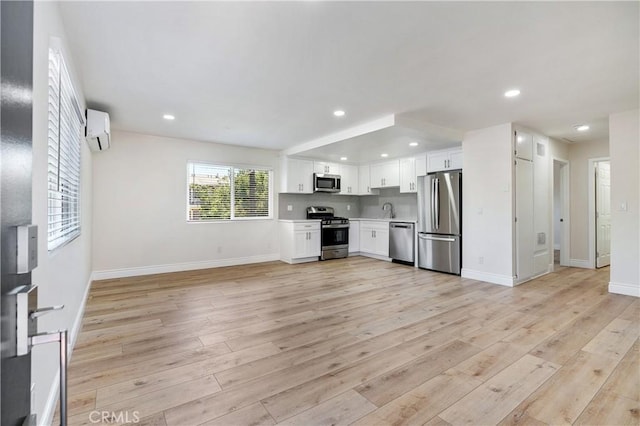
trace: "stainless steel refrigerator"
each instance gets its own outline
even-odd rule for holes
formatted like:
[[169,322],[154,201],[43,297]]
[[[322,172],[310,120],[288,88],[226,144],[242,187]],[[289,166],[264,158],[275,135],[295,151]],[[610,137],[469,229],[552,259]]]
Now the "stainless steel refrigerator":
[[461,269],[461,247],[462,229],[461,224],[462,174],[460,170],[432,173],[418,178],[418,267],[460,275]]

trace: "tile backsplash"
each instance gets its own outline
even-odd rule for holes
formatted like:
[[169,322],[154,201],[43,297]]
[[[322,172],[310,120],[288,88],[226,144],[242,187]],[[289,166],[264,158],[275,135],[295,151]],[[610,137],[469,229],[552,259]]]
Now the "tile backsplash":
[[[278,205],[279,219],[306,219],[306,208],[310,206],[327,206],[335,208],[335,216],[349,217],[378,218],[386,217],[381,207],[386,202],[392,202],[397,219],[415,220],[417,216],[417,197],[415,193],[400,193],[398,188],[380,189],[380,195],[358,196],[349,196],[323,193],[305,194],[292,194],[282,193],[278,195]],[[290,205],[292,210],[287,210]]]

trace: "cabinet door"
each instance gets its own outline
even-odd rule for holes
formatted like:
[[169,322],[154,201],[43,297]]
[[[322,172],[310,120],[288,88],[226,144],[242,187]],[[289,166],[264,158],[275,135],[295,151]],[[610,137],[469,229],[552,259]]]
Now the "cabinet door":
[[314,172],[322,174],[333,174],[337,175],[340,174],[340,165],[336,163],[325,162],[315,161],[314,164]]
[[360,252],[367,253],[375,253],[376,249],[375,241],[374,236],[374,231],[371,227],[363,226],[361,222],[360,237]]
[[385,167],[383,163],[370,164],[370,184],[371,188],[377,188],[384,187],[384,179]]
[[306,247],[307,256],[310,257],[321,256],[321,230],[315,230],[313,231],[309,231],[309,238],[307,241],[307,249]]
[[370,182],[371,181],[370,174],[370,165],[362,165],[358,167],[358,188],[359,186],[358,193],[360,195],[368,195],[379,194],[378,190],[372,188]]
[[374,234],[375,244],[375,253],[384,257],[388,257],[389,253],[389,229],[376,229]]
[[284,170],[283,170],[282,175],[284,180],[283,184],[284,192],[293,193],[313,193],[313,162],[307,160],[291,159],[287,158],[283,163]]
[[400,192],[416,192],[416,181],[415,162],[415,158],[412,157],[408,158],[404,158],[399,160],[399,167],[400,171],[399,175],[400,185]]
[[309,231],[295,231],[294,234],[293,249],[291,257],[295,259],[296,258],[302,258],[310,256],[307,254],[308,250]]
[[399,160],[394,160],[388,162],[372,164],[370,167],[371,187],[375,188],[399,186],[400,182],[399,175]]
[[427,158],[427,172],[433,172],[445,170],[447,169],[447,164],[449,160],[449,153],[446,151],[437,151],[439,152],[428,153]]
[[449,169],[455,170],[456,169],[462,169],[463,165],[463,158],[462,149],[456,149],[458,150],[454,150],[450,151],[449,156]]
[[397,160],[392,160],[392,161],[385,163],[384,170],[384,187],[394,187],[400,185],[400,181],[399,174],[400,176],[399,161]]
[[358,167],[351,165],[341,165],[341,190],[340,195],[358,195]]

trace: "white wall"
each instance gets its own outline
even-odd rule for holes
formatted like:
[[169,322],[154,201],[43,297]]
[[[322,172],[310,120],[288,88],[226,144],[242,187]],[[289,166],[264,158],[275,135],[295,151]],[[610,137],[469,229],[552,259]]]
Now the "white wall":
[[[91,196],[91,155],[85,143],[82,144],[81,185],[81,236],[50,254],[47,250],[47,147],[48,119],[48,51],[51,37],[59,38],[80,102],[84,104],[82,93],[72,60],[66,47],[66,37],[56,2],[34,2],[33,135],[33,174],[32,209],[33,223],[38,224],[39,251],[38,249],[39,265],[33,272],[33,281],[39,288],[39,306],[65,304],[64,310],[44,316],[39,319],[39,332],[66,328],[74,332],[72,338],[79,332],[80,321],[92,269],[91,260],[92,203]],[[32,378],[36,385],[36,403],[34,408],[40,424],[49,422],[56,402],[58,362],[57,347],[51,344],[34,348],[32,359]]]
[[[111,150],[94,154],[93,171],[93,231],[94,238],[93,253],[94,275],[95,279],[221,266],[278,259],[277,198],[274,198],[274,219],[264,220],[203,223],[186,223],[187,181],[187,161],[194,160],[219,164],[269,166],[277,172],[279,154],[274,151],[113,131]],[[274,173],[274,183],[278,179]]]
[[611,228],[611,270],[609,291],[624,294],[640,297],[640,271],[638,267],[640,260],[640,213],[640,195],[639,191],[640,181],[640,109],[610,115],[609,121],[610,139],[609,143],[611,163],[611,205],[612,209]]
[[512,127],[510,123],[466,133],[463,142],[463,262],[462,276],[505,285],[513,285],[513,218],[512,185]]

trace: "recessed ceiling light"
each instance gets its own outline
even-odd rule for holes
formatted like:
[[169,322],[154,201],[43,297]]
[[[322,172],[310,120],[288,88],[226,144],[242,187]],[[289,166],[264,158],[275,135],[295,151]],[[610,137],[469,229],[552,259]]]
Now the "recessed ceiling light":
[[341,110],[337,110],[333,112],[334,116],[339,117],[341,117],[345,115],[345,111]]
[[382,152],[381,157],[385,158],[389,156],[388,155],[387,153],[383,153]]
[[576,125],[575,128],[578,131],[583,132],[588,130],[591,128],[587,125],[583,125],[585,124],[581,125]]
[[163,117],[163,119],[168,120],[174,120],[175,118],[175,116],[170,114],[164,114]]
[[518,96],[519,94],[520,96],[520,90],[516,89],[512,89],[507,91],[504,93],[504,96],[509,98]]
[[346,161],[347,159],[347,157],[340,157],[341,162],[342,161]]
[[409,146],[414,147],[419,145],[418,142],[413,142],[409,143]]

